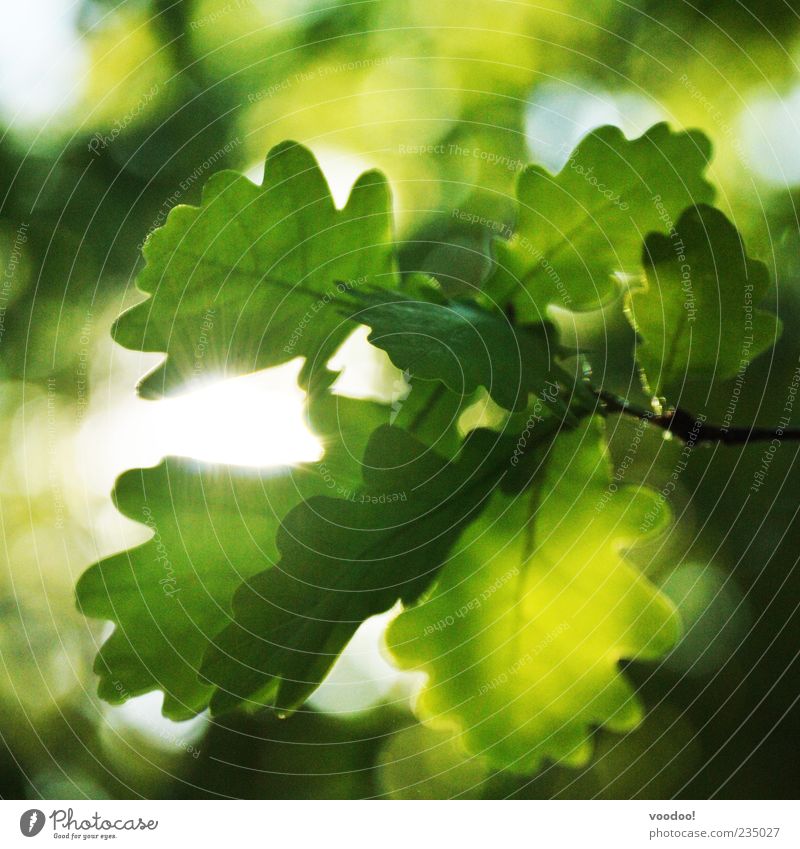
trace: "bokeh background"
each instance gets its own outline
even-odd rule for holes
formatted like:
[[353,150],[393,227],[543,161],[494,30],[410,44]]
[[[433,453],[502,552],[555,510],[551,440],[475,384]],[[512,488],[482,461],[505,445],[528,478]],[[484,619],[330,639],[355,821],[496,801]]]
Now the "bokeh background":
[[[384,170],[393,185],[402,267],[475,282],[487,271],[492,235],[470,216],[512,223],[514,181],[522,163],[536,161],[556,172],[585,132],[610,122],[633,138],[657,121],[702,129],[715,143],[711,174],[721,206],[744,234],[750,253],[768,263],[786,332],[773,357],[754,365],[737,411],[738,422],[774,424],[798,364],[800,245],[796,204],[800,175],[800,3],[783,0],[517,0],[30,0],[4,4],[0,34],[0,473],[0,795],[6,798],[375,797],[795,797],[799,782],[800,598],[797,447],[783,442],[757,499],[747,495],[765,445],[695,451],[671,501],[681,521],[641,559],[680,608],[688,629],[680,645],[661,665],[630,668],[650,713],[641,727],[626,737],[597,732],[595,759],[582,771],[549,766],[532,778],[491,773],[441,732],[418,726],[407,706],[416,681],[388,667],[378,650],[384,620],[368,620],[307,709],[285,723],[266,715],[173,723],[161,717],[159,693],[112,708],[97,700],[91,661],[109,626],[84,620],[74,606],[74,581],[92,561],[146,539],[150,531],[118,515],[108,497],[116,474],[172,454],[256,466],[316,457],[318,447],[303,426],[295,364],[160,402],[137,399],[134,384],[160,357],[124,351],[108,335],[113,317],[142,297],[134,290],[142,242],[177,203],[197,203],[202,185],[214,171],[235,167],[259,180],[266,150],[290,137],[315,151],[341,204],[356,174],[372,166]],[[681,450],[648,433],[626,478],[663,487]],[[378,360],[366,360],[356,338],[346,354],[350,391],[392,394],[394,377]],[[634,425],[621,421],[613,430],[612,452],[624,458]]]

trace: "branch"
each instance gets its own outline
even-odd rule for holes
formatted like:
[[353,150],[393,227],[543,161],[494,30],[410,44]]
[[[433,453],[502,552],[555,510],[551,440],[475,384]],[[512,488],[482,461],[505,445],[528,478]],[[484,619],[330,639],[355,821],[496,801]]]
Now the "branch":
[[657,415],[651,411],[631,404],[612,393],[601,390],[595,390],[595,394],[604,404],[607,410],[646,419],[653,425],[677,437],[685,442],[719,442],[730,445],[743,445],[751,442],[784,439],[792,441],[800,441],[800,428],[790,428],[776,429],[765,427],[727,427],[711,424],[688,412],[679,408],[673,411]]

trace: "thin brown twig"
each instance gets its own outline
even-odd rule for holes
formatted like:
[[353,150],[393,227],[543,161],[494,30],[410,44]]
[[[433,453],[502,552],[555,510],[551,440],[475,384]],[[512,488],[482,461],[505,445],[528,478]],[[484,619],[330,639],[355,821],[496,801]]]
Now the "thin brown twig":
[[800,442],[800,428],[740,427],[727,427],[710,423],[701,417],[679,408],[665,413],[659,414],[631,404],[612,393],[597,389],[595,393],[603,403],[607,410],[646,419],[653,425],[660,428],[685,442],[719,442],[730,445],[741,445],[753,442],[780,439]]

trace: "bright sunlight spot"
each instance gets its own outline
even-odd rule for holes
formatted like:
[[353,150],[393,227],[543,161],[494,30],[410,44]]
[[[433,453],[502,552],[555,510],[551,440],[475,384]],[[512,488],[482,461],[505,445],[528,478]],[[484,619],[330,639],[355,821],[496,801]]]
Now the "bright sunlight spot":
[[800,122],[797,117],[800,106],[800,85],[784,96],[776,96],[774,89],[755,99],[741,112],[741,129],[749,167],[765,180],[777,186],[795,185],[800,182]]
[[[138,399],[128,388],[133,384],[122,375],[109,379],[109,385],[123,387],[125,392],[111,403],[104,392],[98,393],[96,406],[90,409],[77,440],[77,448],[88,490],[107,494],[116,476],[126,469],[154,465],[167,456],[183,456],[206,462],[255,467],[289,464],[319,459],[321,452],[320,444],[306,426],[303,409],[304,394],[296,382],[301,363],[297,360],[280,367],[214,383],[183,395],[158,401]],[[113,354],[120,371],[141,375],[141,357],[119,348]]]
[[550,82],[537,86],[530,99],[527,113],[526,132],[533,160],[555,174],[565,165],[568,157],[583,136],[602,125],[611,124],[619,127],[629,137],[639,136],[652,124],[665,118],[659,108],[650,100],[634,92],[608,92],[582,79]]
[[178,398],[161,402],[154,418],[164,452],[224,464],[255,466],[281,465],[298,461],[319,459],[319,443],[305,426],[302,419],[303,393],[296,385],[296,368],[281,370],[279,374],[266,371],[217,383]]

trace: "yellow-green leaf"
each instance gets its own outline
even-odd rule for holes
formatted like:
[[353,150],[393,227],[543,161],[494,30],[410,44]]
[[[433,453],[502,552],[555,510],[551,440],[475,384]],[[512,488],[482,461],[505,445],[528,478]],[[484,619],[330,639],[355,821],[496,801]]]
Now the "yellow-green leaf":
[[545,758],[581,765],[590,757],[589,730],[597,724],[619,732],[635,727],[642,715],[641,704],[619,666],[622,659],[657,659],[674,644],[680,628],[673,607],[623,555],[623,547],[639,541],[656,497],[648,490],[612,485],[602,435],[592,422],[557,438],[533,488],[515,498],[497,493],[485,514],[465,531],[428,598],[402,613],[389,628],[386,643],[401,668],[428,673],[417,703],[418,714],[431,724],[455,726],[470,752],[483,754],[494,767],[525,773],[535,771]]

